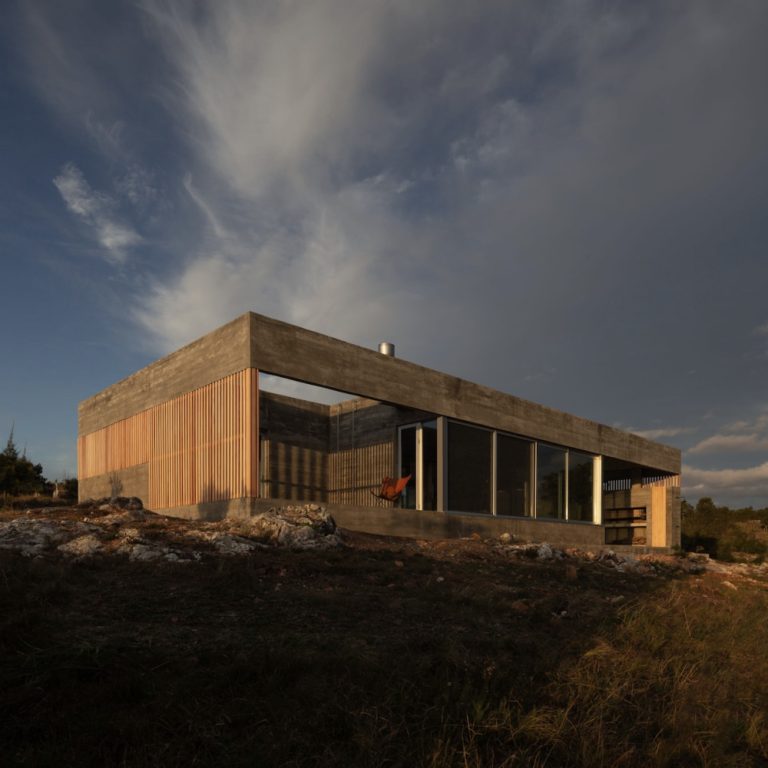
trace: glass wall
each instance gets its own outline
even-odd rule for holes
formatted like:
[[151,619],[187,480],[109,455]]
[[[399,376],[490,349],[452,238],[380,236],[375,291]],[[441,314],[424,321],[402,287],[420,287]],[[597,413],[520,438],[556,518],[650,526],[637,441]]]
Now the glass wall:
[[407,427],[400,429],[400,477],[412,476],[401,496],[400,503],[401,508],[413,509],[417,508],[416,490],[417,486],[417,431],[418,425]]
[[449,421],[447,427],[447,509],[462,512],[482,512],[489,513],[491,509],[491,498],[492,432],[487,430],[456,422]]
[[438,465],[437,440],[437,420],[422,423],[422,461],[423,493],[422,510],[437,510],[437,487]]
[[566,450],[552,446],[537,444],[537,488],[536,517],[561,519],[565,519],[566,465]]
[[[445,510],[452,511],[587,522],[594,521],[594,456],[585,453],[445,419]],[[438,419],[400,428],[400,476],[412,475],[399,506],[412,509],[436,510],[438,506],[438,471],[441,458],[438,452]]]
[[568,520],[593,521],[593,456],[572,450],[568,450]]
[[438,464],[437,441],[437,424],[436,419],[400,428],[400,477],[412,475],[400,499],[400,507],[411,509],[437,510],[437,486]]
[[497,434],[496,468],[496,515],[531,516],[531,496],[532,442],[502,434]]

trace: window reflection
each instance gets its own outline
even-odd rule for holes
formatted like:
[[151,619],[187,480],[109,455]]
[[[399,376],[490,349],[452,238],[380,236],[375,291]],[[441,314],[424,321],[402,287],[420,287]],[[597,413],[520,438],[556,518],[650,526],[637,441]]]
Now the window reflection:
[[570,450],[568,457],[568,520],[593,521],[593,456]]
[[565,472],[566,450],[538,443],[537,458],[537,492],[536,513],[537,517],[561,519],[565,518]]
[[530,493],[531,471],[531,442],[499,433],[497,437],[497,470],[496,511],[497,515],[527,516],[531,514]]
[[452,511],[489,513],[491,509],[491,472],[492,432],[456,422],[449,422],[447,440],[447,508]]
[[437,475],[438,471],[437,436],[437,420],[422,423],[422,462],[423,484],[423,502],[422,509],[427,510],[437,510]]
[[400,507],[410,509],[416,509],[417,465],[416,435],[417,429],[416,425],[411,427],[406,427],[400,430],[400,452],[401,461],[400,470],[402,478],[411,474],[411,478],[403,492],[400,498]]

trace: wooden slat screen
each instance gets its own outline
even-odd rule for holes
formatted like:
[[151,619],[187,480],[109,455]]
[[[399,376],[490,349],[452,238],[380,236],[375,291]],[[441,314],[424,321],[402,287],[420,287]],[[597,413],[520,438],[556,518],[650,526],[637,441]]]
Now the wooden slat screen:
[[247,369],[153,407],[94,432],[78,437],[78,476],[83,479],[117,471],[141,464],[148,464],[149,486],[147,504],[153,510],[258,495],[258,372],[254,369]]
[[642,480],[642,487],[653,487],[674,488],[680,486],[680,475],[662,475],[650,476],[643,475]]
[[391,506],[371,495],[371,490],[379,491],[383,477],[394,475],[393,461],[394,447],[392,441],[378,444],[331,452],[329,459],[329,482],[328,501],[334,503],[367,506]]

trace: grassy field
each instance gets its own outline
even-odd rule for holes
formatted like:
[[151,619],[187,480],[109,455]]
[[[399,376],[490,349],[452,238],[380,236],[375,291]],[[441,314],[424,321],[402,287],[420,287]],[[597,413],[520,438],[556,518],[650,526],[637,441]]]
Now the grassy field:
[[197,564],[133,563],[117,555],[73,562],[56,555],[33,559],[0,550],[0,736],[4,766],[768,766],[768,594],[764,571],[672,577],[620,573],[600,563],[514,559],[485,542],[414,543],[357,535],[337,550],[293,552],[268,548],[242,558],[209,557]]

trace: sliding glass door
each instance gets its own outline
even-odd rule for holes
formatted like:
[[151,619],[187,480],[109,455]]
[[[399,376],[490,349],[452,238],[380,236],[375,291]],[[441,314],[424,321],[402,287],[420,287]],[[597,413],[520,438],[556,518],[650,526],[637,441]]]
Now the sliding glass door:
[[436,419],[415,424],[399,427],[399,469],[400,477],[412,476],[400,498],[400,507],[409,509],[437,510],[438,455],[437,446],[437,424]]

